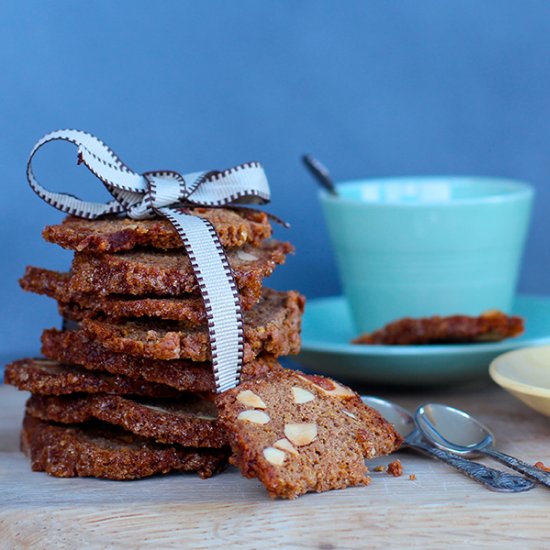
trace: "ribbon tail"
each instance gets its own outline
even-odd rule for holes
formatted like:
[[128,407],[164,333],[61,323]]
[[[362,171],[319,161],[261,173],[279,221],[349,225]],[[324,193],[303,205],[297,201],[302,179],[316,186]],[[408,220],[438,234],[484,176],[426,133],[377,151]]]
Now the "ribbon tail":
[[290,223],[287,222],[280,217],[268,212],[255,208],[239,205],[231,204],[230,208],[234,210],[246,212],[252,212],[250,213],[259,212],[265,214],[270,220],[286,228],[291,228]]
[[210,222],[199,217],[181,213],[173,208],[165,207],[156,210],[170,221],[178,232],[186,250],[199,285],[207,315],[213,368],[217,392],[220,393],[236,386],[239,382],[244,352],[244,335],[242,314],[239,293],[225,253],[214,228]]

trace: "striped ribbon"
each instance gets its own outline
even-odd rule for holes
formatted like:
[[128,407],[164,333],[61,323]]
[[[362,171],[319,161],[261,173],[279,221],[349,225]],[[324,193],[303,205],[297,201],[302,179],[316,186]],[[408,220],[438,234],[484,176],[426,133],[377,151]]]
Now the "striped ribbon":
[[[266,204],[270,199],[270,191],[263,168],[256,162],[247,163],[222,171],[204,171],[182,175],[174,171],[155,171],[139,174],[127,167],[108,146],[91,134],[77,130],[59,130],[48,134],[36,143],[32,150],[27,163],[27,179],[33,191],[47,203],[70,215],[90,219],[106,215],[123,215],[135,219],[147,219],[160,215],[170,221],[179,234],[196,276],[207,313],[213,368],[217,391],[222,392],[238,384],[243,360],[244,336],[242,315],[238,290],[225,253],[212,224],[205,219],[184,213],[180,208],[188,206],[217,207],[256,203]],[[39,184],[32,170],[32,161],[38,150],[46,144],[58,140],[70,142],[78,146],[78,159],[102,182],[113,197],[111,201],[104,203],[89,202],[65,193],[50,192]]]

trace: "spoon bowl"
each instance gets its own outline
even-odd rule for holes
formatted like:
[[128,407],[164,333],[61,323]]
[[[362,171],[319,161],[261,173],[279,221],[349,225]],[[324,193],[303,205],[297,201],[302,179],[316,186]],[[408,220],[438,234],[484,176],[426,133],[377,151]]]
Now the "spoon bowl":
[[454,453],[460,456],[471,456],[486,455],[500,462],[545,486],[550,488],[550,472],[544,471],[517,458],[501,452],[495,449],[495,438],[491,431],[482,423],[464,411],[443,404],[426,404],[416,409],[415,420],[421,435],[440,450]]
[[480,456],[483,449],[494,447],[495,439],[489,428],[467,413],[458,409],[438,403],[424,405],[418,408],[415,418],[420,431],[437,447],[465,456]]

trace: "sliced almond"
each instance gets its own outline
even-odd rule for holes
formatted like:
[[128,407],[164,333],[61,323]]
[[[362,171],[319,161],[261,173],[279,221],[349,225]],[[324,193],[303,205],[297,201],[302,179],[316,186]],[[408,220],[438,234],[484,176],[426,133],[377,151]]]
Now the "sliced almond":
[[275,466],[279,466],[283,464],[286,458],[286,453],[276,448],[272,447],[268,447],[263,450],[263,454],[266,460]]
[[264,401],[256,394],[250,390],[245,390],[240,392],[237,396],[236,400],[247,406],[260,409],[265,409],[266,405]]
[[335,382],[334,381],[335,388],[331,390],[325,390],[327,394],[332,396],[339,397],[353,397],[356,395],[354,391],[350,389]]
[[201,414],[191,415],[195,418],[203,419],[204,420],[216,420],[217,418],[216,416],[210,415],[206,413],[202,414],[201,412]]
[[317,438],[317,425],[314,423],[290,423],[285,425],[284,429],[284,433],[287,439],[295,445],[298,446],[303,446],[309,444]]
[[329,379],[325,379],[322,381],[326,384],[330,383],[331,388],[329,389],[315,382],[310,378],[299,375],[299,377],[308,382],[312,384],[324,393],[324,394],[333,396],[334,397],[354,397],[356,394],[351,389],[346,387],[339,384],[333,380]]
[[290,453],[295,455],[299,454],[295,447],[291,444],[289,440],[285,438],[284,438],[277,440],[272,446],[276,448]]
[[249,421],[249,422],[257,424],[265,424],[270,421],[270,417],[264,412],[257,410],[244,410],[237,416],[237,420]]
[[241,250],[237,250],[237,255],[241,260],[246,261],[254,261],[258,260],[258,257],[254,255]]
[[171,411],[163,407],[156,406],[148,404],[143,403],[142,406],[160,413],[168,415],[181,416],[190,416],[188,412],[187,414],[184,413]]
[[355,419],[357,419],[357,417],[352,413],[344,409],[342,409],[342,412],[349,417]]
[[146,404],[142,405],[147,408],[164,414],[183,417],[190,417],[207,420],[216,420],[215,416],[204,413],[189,413],[180,411],[176,411],[170,410],[162,407]]
[[147,404],[143,404],[143,406],[149,409],[154,410],[158,412],[170,414],[170,411],[169,411],[165,408],[160,407]]
[[294,386],[292,389],[293,396],[295,403],[300,404],[306,403],[315,399],[315,395],[308,391],[298,386]]

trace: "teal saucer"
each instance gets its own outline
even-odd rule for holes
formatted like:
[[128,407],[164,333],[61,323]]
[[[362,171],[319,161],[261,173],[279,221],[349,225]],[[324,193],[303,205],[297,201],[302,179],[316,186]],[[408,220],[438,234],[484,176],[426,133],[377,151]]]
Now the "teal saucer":
[[494,343],[417,346],[370,346],[349,344],[350,340],[357,335],[353,329],[350,312],[344,297],[334,297],[308,300],[303,321],[302,350],[296,361],[305,367],[319,373],[355,381],[392,385],[425,386],[463,382],[487,376],[489,364],[496,356],[514,349],[536,345],[550,344],[550,297],[519,295],[515,301],[513,313],[525,319],[526,332],[520,337]]

